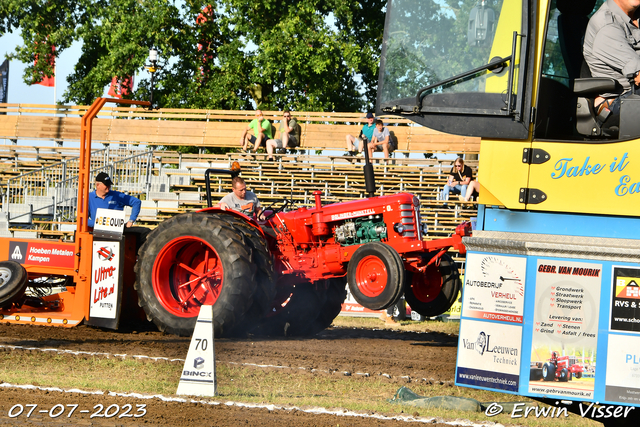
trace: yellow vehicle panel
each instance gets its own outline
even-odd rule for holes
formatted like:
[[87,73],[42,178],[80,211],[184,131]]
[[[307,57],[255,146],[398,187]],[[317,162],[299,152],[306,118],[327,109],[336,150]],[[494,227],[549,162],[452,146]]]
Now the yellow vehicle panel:
[[480,204],[503,206],[511,208],[523,208],[519,201],[520,188],[525,188],[528,184],[529,165],[522,162],[522,154],[524,149],[530,147],[530,142],[482,140],[481,144],[482,162],[478,179],[481,186],[479,200]]
[[539,204],[527,204],[526,209],[533,210],[597,214],[637,216],[640,211],[640,140],[629,141],[604,143],[582,143],[534,142],[531,148],[544,150],[549,156],[549,160],[542,164],[531,164],[528,188],[541,190],[547,198]]

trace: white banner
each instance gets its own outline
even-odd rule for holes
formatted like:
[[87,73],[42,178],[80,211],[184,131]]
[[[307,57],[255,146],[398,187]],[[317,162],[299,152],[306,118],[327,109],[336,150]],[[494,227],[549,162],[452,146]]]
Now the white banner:
[[116,241],[93,241],[93,251],[91,285],[90,304],[90,318],[96,317],[110,319],[115,319],[117,315],[118,297],[118,283],[120,275],[120,242]]

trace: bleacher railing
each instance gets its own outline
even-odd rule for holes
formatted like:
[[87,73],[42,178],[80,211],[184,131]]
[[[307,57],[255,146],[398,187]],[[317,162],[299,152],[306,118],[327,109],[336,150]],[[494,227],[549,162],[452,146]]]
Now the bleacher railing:
[[[2,211],[11,223],[30,223],[34,216],[50,217],[54,221],[75,221],[77,210],[77,196],[79,165],[79,157],[74,157],[18,176],[8,180],[2,195]],[[153,150],[145,150],[133,155],[131,149],[107,148],[92,151],[91,162],[91,175],[93,176],[102,171],[108,173],[115,184],[114,188],[126,193],[147,194],[149,190],[150,175],[153,165]]]

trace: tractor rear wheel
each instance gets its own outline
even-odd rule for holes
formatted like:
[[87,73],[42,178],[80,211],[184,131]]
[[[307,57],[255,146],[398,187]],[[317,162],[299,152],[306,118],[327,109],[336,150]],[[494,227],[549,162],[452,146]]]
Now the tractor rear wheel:
[[543,364],[542,369],[542,376],[544,381],[553,381],[555,376],[555,367],[552,363],[548,362],[547,362]]
[[257,286],[257,274],[265,274],[258,269],[269,267],[261,266],[255,245],[248,242],[244,234],[218,215],[203,213],[189,213],[176,216],[162,223],[150,234],[141,250],[135,269],[137,277],[135,288],[138,292],[139,304],[145,311],[148,319],[154,322],[161,331],[184,336],[191,336],[201,305],[213,305],[214,333],[216,337],[229,335],[252,305]]
[[11,306],[11,304],[23,296],[27,286],[27,273],[23,266],[17,262],[8,260],[8,261],[0,261],[0,307],[7,308]]
[[405,299],[413,311],[415,311],[424,316],[431,317],[439,315],[447,311],[454,303],[462,286],[458,270],[453,259],[446,253],[441,256],[438,266],[434,263],[428,266],[424,274],[408,271],[407,278],[404,289]]
[[350,290],[352,295],[360,305],[372,310],[380,310],[385,309],[396,303],[402,294],[402,289],[405,278],[405,270],[401,259],[397,252],[390,246],[381,242],[369,242],[359,247],[354,253],[348,265],[347,276]]
[[276,284],[277,294],[273,301],[271,310],[258,326],[251,330],[254,335],[271,336],[302,336],[310,334],[310,329],[318,317],[326,301],[326,292],[316,290],[315,285],[305,280],[292,277],[284,277]]
[[319,290],[319,292],[325,292],[326,294],[324,305],[322,307],[319,314],[309,329],[308,334],[312,335],[322,331],[330,326],[335,318],[339,315],[344,301],[346,297],[346,278],[333,278],[325,280],[326,290]]

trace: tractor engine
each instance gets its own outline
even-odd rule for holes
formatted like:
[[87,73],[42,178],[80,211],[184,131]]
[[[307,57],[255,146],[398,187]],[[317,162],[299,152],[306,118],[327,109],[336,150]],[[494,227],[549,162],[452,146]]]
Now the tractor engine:
[[411,194],[404,193],[322,206],[320,199],[320,192],[315,192],[316,204],[315,209],[300,208],[291,212],[278,214],[272,221],[277,237],[276,252],[280,252],[283,265],[282,275],[294,271],[303,273],[309,280],[313,281],[346,274],[348,262],[355,251],[362,245],[373,242],[381,242],[391,246],[401,255],[405,252],[422,251],[422,237],[427,228],[420,223],[419,200]]

